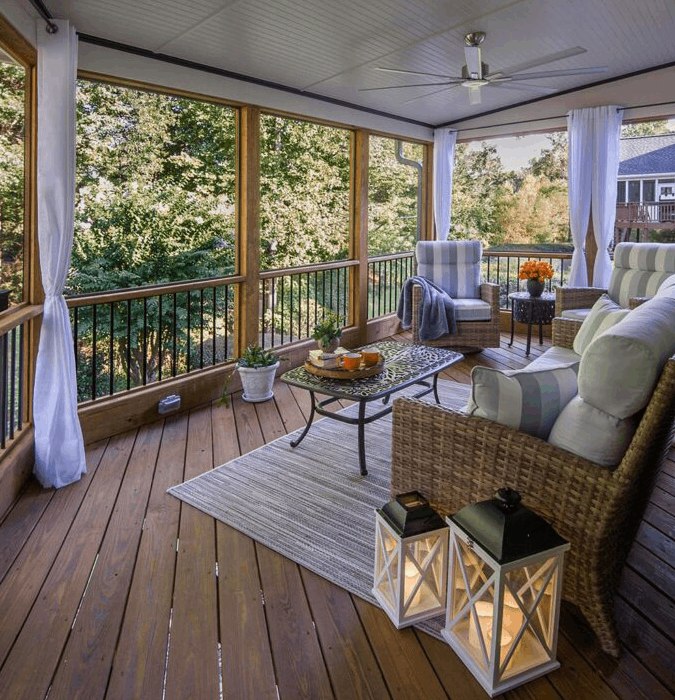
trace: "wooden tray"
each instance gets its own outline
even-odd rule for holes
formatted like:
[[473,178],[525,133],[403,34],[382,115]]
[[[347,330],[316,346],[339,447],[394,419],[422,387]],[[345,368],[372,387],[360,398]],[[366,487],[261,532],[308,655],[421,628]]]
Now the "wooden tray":
[[348,370],[341,367],[325,368],[316,366],[309,361],[305,361],[304,366],[305,370],[311,374],[334,379],[349,380],[370,377],[381,373],[384,368],[384,359],[381,354],[378,364],[366,367],[362,361],[361,367],[355,370]]

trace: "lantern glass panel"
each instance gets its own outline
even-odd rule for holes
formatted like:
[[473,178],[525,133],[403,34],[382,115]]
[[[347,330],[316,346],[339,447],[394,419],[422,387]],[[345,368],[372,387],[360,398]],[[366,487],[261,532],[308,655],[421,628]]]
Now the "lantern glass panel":
[[377,588],[392,609],[398,608],[398,576],[399,558],[398,543],[386,527],[379,523],[378,526],[378,538],[376,552],[376,570],[380,579]]
[[454,539],[458,549],[454,547],[452,572],[454,576],[454,591],[452,597],[452,613],[455,618],[467,603],[469,596],[474,597],[488,580],[492,578],[494,572],[492,568],[472,551],[462,540]]
[[406,543],[405,548],[404,571],[404,608],[407,615],[413,615],[425,612],[444,603],[445,594],[441,589],[443,585],[443,557],[440,549],[445,541],[437,531],[413,542]]
[[[557,556],[547,560],[507,572],[505,578],[503,629],[513,634],[513,640],[507,647],[503,647],[500,656],[500,679],[504,680],[544,663],[553,658],[552,649],[555,623],[554,594],[558,573],[558,561]],[[511,604],[518,602],[522,604],[514,610]]]

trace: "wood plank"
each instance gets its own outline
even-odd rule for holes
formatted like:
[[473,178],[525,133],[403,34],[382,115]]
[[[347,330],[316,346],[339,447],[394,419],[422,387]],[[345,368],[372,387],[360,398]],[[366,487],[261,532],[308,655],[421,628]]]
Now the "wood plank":
[[97,561],[78,611],[76,623],[71,632],[52,683],[50,698],[66,700],[93,700],[104,697],[116,643],[119,634],[141,534],[141,530],[165,421],[161,420],[139,430],[107,530],[99,551]]
[[635,657],[629,650],[622,648],[620,659],[615,659],[601,651],[596,637],[587,625],[572,613],[564,604],[561,613],[561,631],[575,648],[583,655],[593,668],[612,688],[620,697],[638,700],[672,700],[672,695]]
[[641,522],[635,540],[637,542],[668,564],[675,561],[675,541],[645,521]]
[[265,443],[255,409],[253,404],[246,402],[241,398],[241,394],[238,394],[233,397],[232,403],[236,424],[237,433],[241,454],[244,454],[263,445]]
[[340,700],[350,700],[354,698],[373,700],[387,700],[391,698],[349,593],[323,578],[301,567],[300,571],[325,660],[331,679],[335,697]]
[[280,698],[297,700],[308,699],[318,700],[334,698],[326,668],[298,569],[298,565],[257,542],[256,547],[263,590],[271,648],[275,662]]
[[110,700],[134,700],[138,698],[162,698],[170,615],[171,610],[180,507],[180,501],[167,494],[165,489],[182,481],[187,438],[188,414],[181,414],[166,419],[145,519],[143,523],[139,549],[119,640],[114,655],[106,697]]
[[675,517],[675,495],[671,494],[657,486],[653,490],[650,498],[650,502],[662,509],[670,516]]
[[264,430],[265,443],[283,436],[287,433],[285,426],[274,400],[264,401],[254,405],[259,423]]
[[673,664],[675,657],[675,644],[660,632],[619,596],[615,601],[615,612],[620,639],[633,653],[671,693],[675,691],[675,668]]
[[299,406],[289,386],[281,381],[275,384],[275,401],[287,433],[303,427],[306,423],[306,419]]
[[561,668],[546,676],[563,698],[570,700],[617,700],[618,696],[592,668],[586,660],[564,635],[559,635],[558,648],[558,656],[562,661]]
[[34,603],[87,492],[92,480],[95,475],[107,443],[106,441],[86,448],[87,472],[78,482],[55,492],[37,524],[0,585],[0,608],[3,612],[3,620],[0,626],[0,664],[4,661]]
[[644,522],[648,523],[662,532],[671,540],[675,540],[675,517],[659,507],[648,503],[643,518]]
[[635,542],[632,547],[627,558],[627,562],[631,567],[645,578],[662,592],[671,597],[675,597],[675,569],[664,562],[638,542]]
[[661,471],[658,476],[656,482],[656,486],[657,486],[670,495],[675,496],[675,479],[667,474],[665,472]]
[[[222,653],[223,700],[246,700],[253,698],[264,700],[277,700],[274,670],[261,591],[261,585],[255,549],[253,540],[222,522],[216,522],[217,553],[219,569],[218,582]],[[212,406],[214,464],[219,465],[237,457],[240,453],[236,437],[236,427],[233,406]]]
[[[205,698],[218,698],[220,675],[218,657],[218,620],[216,579],[215,524],[212,517],[186,504],[181,504],[178,554],[176,564],[171,635],[168,657],[166,688],[166,700],[183,700],[188,697]],[[185,463],[185,478],[190,479],[212,468],[213,461],[210,406],[190,412]]]
[[[14,700],[33,700],[46,694],[93,567],[135,440],[135,430],[124,435],[110,439],[86,495],[35,603],[0,673],[0,697],[10,697]],[[57,493],[51,503],[56,501]]]
[[43,489],[35,479],[31,479],[18,500],[0,526],[0,582],[4,578],[12,563],[29,537],[55,492],[53,489]]
[[414,698],[423,698],[427,700],[447,700],[447,695],[414,632],[411,628],[397,630],[382,610],[359,598],[353,597],[357,611],[384,676],[390,693],[394,700],[410,700]]

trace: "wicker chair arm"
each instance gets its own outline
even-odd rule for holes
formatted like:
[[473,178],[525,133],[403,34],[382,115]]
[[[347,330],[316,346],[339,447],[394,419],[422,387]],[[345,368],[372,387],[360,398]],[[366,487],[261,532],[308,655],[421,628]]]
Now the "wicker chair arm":
[[581,326],[582,322],[578,320],[564,317],[553,318],[552,325],[552,344],[558,346],[570,349],[573,349],[573,341]]
[[633,297],[629,299],[629,308],[632,309],[636,308],[642,304],[650,300],[653,297]]
[[507,485],[520,491],[526,503],[552,522],[563,533],[571,533],[588,514],[612,495],[615,487],[612,471],[522,432],[484,419],[469,416],[451,409],[408,398],[401,398],[394,401],[391,488],[393,494],[418,490],[429,499],[435,509],[446,515],[454,513],[464,505],[491,497],[497,488]]
[[602,294],[607,293],[607,289],[591,287],[574,288],[572,287],[555,287],[556,298],[555,307],[555,313],[556,317],[562,316],[563,311],[570,309],[589,308],[599,299]]

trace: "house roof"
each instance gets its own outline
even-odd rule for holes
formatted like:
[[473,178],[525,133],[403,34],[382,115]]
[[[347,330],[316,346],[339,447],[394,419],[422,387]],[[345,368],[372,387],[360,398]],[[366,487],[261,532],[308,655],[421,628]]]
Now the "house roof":
[[620,140],[620,155],[619,176],[626,175],[635,175],[665,173],[675,173],[675,133],[665,135],[625,138]]

